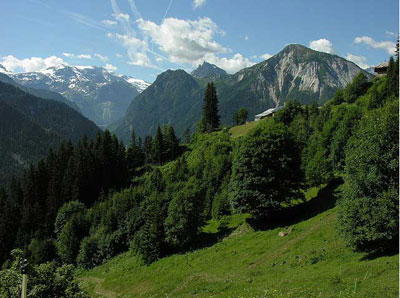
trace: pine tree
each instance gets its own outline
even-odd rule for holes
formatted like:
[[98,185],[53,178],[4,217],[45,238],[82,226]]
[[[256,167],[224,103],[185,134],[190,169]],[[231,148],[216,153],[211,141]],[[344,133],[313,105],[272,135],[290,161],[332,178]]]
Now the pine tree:
[[163,131],[165,146],[165,150],[164,155],[167,161],[168,160],[172,160],[176,158],[178,156],[179,152],[179,141],[175,134],[175,132],[172,126],[168,125],[168,126],[164,127],[164,133]]
[[145,163],[147,163],[151,162],[151,155],[152,143],[153,141],[151,136],[146,136],[146,137],[143,144],[143,149],[145,156]]
[[241,125],[245,124],[248,117],[248,110],[245,108],[240,108],[234,115],[233,120],[236,125]]
[[152,142],[151,153],[151,158],[152,162],[159,165],[162,164],[165,159],[164,156],[165,144],[164,140],[164,136],[162,132],[161,127],[158,125],[156,133]]
[[184,144],[189,144],[191,140],[190,131],[190,130],[191,129],[187,128],[184,133]]
[[389,61],[389,63],[387,73],[387,79],[388,89],[389,95],[394,94],[395,94],[397,98],[399,94],[399,63],[398,58],[396,62],[392,56]]
[[218,114],[218,100],[216,90],[214,83],[208,83],[205,93],[203,111],[203,117],[201,121],[201,131],[210,133],[218,129],[220,122],[220,118]]
[[127,154],[127,162],[128,170],[130,175],[133,176],[136,168],[143,165],[144,159],[144,154],[142,150],[140,142],[136,140],[136,137],[135,132],[133,129],[132,133],[130,146],[128,147]]

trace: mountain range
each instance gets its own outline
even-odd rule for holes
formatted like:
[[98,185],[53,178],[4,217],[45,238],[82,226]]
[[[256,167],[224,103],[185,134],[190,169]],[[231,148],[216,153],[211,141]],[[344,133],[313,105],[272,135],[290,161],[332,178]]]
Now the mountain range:
[[109,71],[101,67],[89,66],[78,66],[60,65],[56,67],[52,67],[40,72],[36,72],[14,73],[6,70],[4,66],[0,65],[0,72],[10,77],[18,84],[28,88],[40,89],[58,93],[68,100],[73,105],[85,116],[96,123],[99,127],[104,127],[118,120],[124,115],[127,108],[135,97],[149,86],[148,82],[130,77],[117,74]]
[[289,100],[296,100],[308,104],[315,101],[321,104],[331,98],[337,89],[344,88],[361,70],[371,79],[373,75],[359,68],[356,64],[338,56],[312,50],[302,45],[294,44],[287,46],[280,52],[267,60],[251,66],[231,75],[214,65],[205,62],[190,74],[182,70],[169,70],[159,75],[155,82],[133,100],[123,118],[109,127],[123,140],[128,143],[133,128],[139,137],[154,134],[158,124],[171,124],[175,129],[178,136],[182,136],[186,129],[194,130],[196,124],[201,118],[204,90],[208,81],[215,81],[219,100],[219,110],[222,125],[230,125],[234,114],[239,108],[244,107],[249,111],[249,119],[253,119],[254,115],[272,107],[278,106]]

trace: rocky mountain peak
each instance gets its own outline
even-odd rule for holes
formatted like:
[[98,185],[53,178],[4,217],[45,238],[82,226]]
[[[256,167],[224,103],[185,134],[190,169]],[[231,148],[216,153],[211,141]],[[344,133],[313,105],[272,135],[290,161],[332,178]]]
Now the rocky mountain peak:
[[206,78],[210,77],[210,78],[223,76],[227,75],[226,71],[220,68],[213,64],[204,61],[201,65],[197,66],[199,67],[191,73],[192,76],[198,78]]

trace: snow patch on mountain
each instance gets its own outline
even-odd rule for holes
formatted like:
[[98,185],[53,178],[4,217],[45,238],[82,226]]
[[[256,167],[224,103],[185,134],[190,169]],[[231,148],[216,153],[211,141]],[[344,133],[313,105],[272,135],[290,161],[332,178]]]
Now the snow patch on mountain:
[[143,80],[139,79],[131,78],[132,77],[128,77],[124,78],[126,82],[127,82],[131,84],[137,89],[139,93],[143,92],[147,87],[151,85],[151,84]]
[[[92,66],[74,66],[62,64],[57,66],[48,68],[40,72],[34,72],[18,73],[6,72],[9,76],[21,85],[32,88],[44,89],[60,93],[69,100],[77,104],[84,115],[100,126],[106,126],[119,119],[124,115],[127,108],[136,95],[145,90],[150,84],[142,80],[111,72],[102,67]],[[2,66],[0,72],[8,71]]]

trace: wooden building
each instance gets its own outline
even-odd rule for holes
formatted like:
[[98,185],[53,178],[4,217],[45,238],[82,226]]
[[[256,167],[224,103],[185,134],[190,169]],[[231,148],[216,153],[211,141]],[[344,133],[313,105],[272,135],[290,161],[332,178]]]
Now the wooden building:
[[381,76],[386,75],[389,63],[385,61],[381,63],[376,66],[375,65],[374,72],[378,75],[376,76]]

